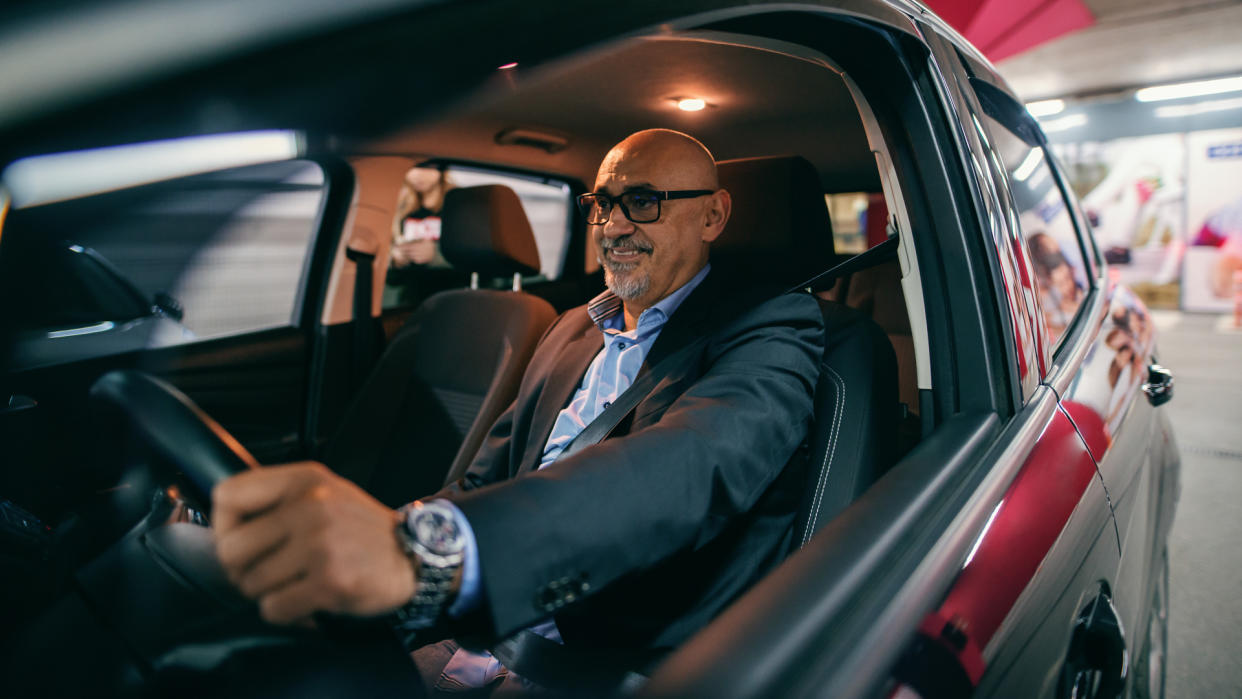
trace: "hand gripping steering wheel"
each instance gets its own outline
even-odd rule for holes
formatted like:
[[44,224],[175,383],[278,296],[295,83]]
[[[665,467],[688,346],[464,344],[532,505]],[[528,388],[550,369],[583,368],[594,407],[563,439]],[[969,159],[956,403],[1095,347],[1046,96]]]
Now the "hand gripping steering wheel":
[[[249,697],[326,697],[358,694],[369,696],[418,696],[422,685],[407,655],[387,626],[372,624],[353,626],[319,617],[328,634],[258,625],[257,614],[250,623],[232,623],[199,641],[172,649],[151,665],[164,669],[153,679],[155,694],[179,693],[182,688],[195,687],[196,696]],[[261,465],[232,435],[171,384],[139,371],[117,370],[104,375],[90,388],[91,399],[123,415],[142,440],[162,459],[180,470],[185,477],[186,494],[203,507],[210,507],[213,486],[230,476]],[[193,525],[181,525],[181,537],[165,546],[166,552],[204,536],[184,536],[205,531]],[[182,552],[187,562],[215,556],[200,545]],[[202,568],[193,564],[182,571]]]

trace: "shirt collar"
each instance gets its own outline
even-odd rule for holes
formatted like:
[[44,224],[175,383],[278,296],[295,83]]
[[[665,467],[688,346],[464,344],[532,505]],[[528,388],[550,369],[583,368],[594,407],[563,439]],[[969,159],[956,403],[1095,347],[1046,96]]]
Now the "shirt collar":
[[[709,263],[688,282],[640,314],[639,323],[649,316],[658,317],[662,326],[696,287],[700,284],[710,271],[711,265]],[[588,314],[592,321],[602,330],[609,328],[615,329],[617,319],[621,318],[623,301],[608,289],[589,301],[587,308]]]

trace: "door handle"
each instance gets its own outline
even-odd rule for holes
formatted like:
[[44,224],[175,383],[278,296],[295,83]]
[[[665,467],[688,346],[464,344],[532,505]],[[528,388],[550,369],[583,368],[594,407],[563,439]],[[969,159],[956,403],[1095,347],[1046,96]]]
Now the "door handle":
[[1125,686],[1129,668],[1129,659],[1123,630],[1115,608],[1107,592],[1102,591],[1081,611],[1075,622],[1069,653],[1062,668],[1059,697],[1063,699],[1114,699],[1120,696]]
[[1154,406],[1159,406],[1165,404],[1173,397],[1174,377],[1172,373],[1161,365],[1152,363],[1148,368],[1148,380],[1140,386],[1146,394],[1150,403]]

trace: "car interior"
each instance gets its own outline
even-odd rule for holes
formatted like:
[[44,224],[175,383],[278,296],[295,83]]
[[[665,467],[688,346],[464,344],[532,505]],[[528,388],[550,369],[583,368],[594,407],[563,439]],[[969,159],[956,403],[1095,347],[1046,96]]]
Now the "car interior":
[[[849,20],[826,21],[818,44],[794,42],[762,22],[723,20],[709,26],[642,33],[536,66],[499,66],[470,94],[409,123],[392,116],[392,126],[364,136],[308,132],[297,160],[200,174],[14,209],[5,224],[3,258],[15,278],[39,274],[16,259],[17,244],[42,238],[88,245],[149,297],[165,291],[164,306],[183,305],[184,340],[165,345],[93,351],[60,361],[16,363],[6,377],[12,396],[30,396],[39,409],[10,411],[0,419],[10,461],[0,486],[9,521],[3,552],[9,598],[33,601],[3,610],[4,646],[26,645],[33,628],[77,629],[84,613],[101,626],[89,639],[130,631],[100,600],[122,595],[114,586],[93,587],[68,571],[109,557],[113,543],[152,523],[151,489],[172,500],[179,482],[188,501],[158,508],[162,520],[192,527],[207,511],[172,468],[121,426],[126,416],[85,398],[97,378],[114,369],[138,369],[161,378],[186,394],[263,463],[316,457],[395,507],[462,475],[491,424],[515,396],[524,365],[556,313],[586,302],[604,287],[575,196],[592,188],[597,165],[612,145],[639,128],[667,127],[691,133],[711,149],[736,206],[725,234],[712,249],[713,266],[744,284],[764,282],[819,297],[827,331],[813,430],[807,440],[806,494],[795,537],[801,546],[937,427],[958,399],[931,338],[946,324],[928,319],[912,196],[900,105],[881,88],[898,49]],[[456,184],[443,201],[439,246],[445,262],[411,302],[385,293],[398,188],[406,171],[418,165],[442,168]],[[232,287],[231,278],[263,280],[270,270],[292,294],[274,315],[233,329],[226,318],[263,305],[262,293]],[[166,554],[160,566],[178,582],[152,588],[157,596],[202,574],[188,555]],[[199,613],[209,607],[198,590],[182,593]],[[62,322],[54,328],[33,322],[28,330],[49,333],[74,329]],[[696,112],[677,108],[688,97],[706,103]],[[270,250],[302,255],[292,261],[264,257]],[[115,651],[159,654],[156,645]],[[252,247],[229,253],[229,246],[248,239]],[[235,277],[210,272],[232,263]],[[214,312],[226,321],[195,325]],[[213,299],[220,286],[238,293]]]

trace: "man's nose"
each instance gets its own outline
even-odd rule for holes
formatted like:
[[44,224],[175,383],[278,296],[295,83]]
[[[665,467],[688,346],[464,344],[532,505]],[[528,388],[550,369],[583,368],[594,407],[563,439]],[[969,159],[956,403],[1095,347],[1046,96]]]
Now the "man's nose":
[[601,233],[604,237],[613,238],[631,234],[635,231],[635,227],[625,214],[619,205],[614,205],[610,213],[609,220],[600,226]]

